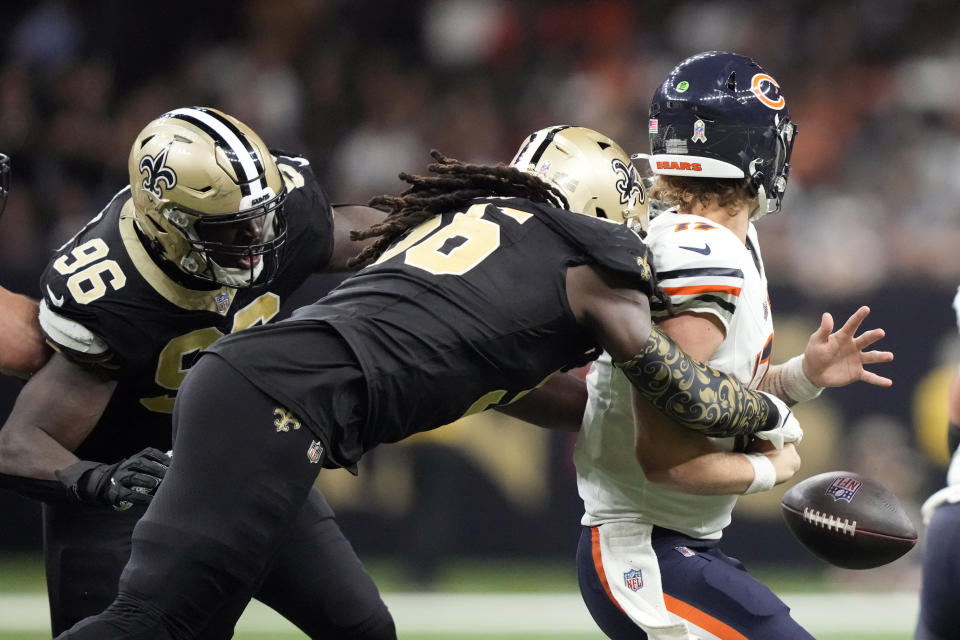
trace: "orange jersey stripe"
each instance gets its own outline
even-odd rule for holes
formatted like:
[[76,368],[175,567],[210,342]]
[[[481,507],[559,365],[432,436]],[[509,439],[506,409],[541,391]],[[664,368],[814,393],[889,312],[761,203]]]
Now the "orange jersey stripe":
[[668,611],[690,622],[724,640],[749,640],[743,635],[723,622],[687,603],[667,594],[663,594],[665,604]]
[[609,599],[623,612],[623,609],[614,597],[607,581],[602,563],[601,550],[600,546],[599,531],[598,527],[591,527],[591,539],[592,555],[595,569],[606,593]]
[[701,285],[697,286],[667,287],[662,288],[667,295],[689,295],[703,293],[726,293],[738,297],[741,291],[740,287],[717,285]]

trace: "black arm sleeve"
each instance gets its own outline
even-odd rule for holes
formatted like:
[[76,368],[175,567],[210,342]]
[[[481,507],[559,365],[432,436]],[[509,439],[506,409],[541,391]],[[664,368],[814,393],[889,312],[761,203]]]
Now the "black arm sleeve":
[[951,421],[949,421],[948,424],[947,437],[949,453],[952,455],[957,449],[960,444],[960,427]]
[[613,364],[622,370],[640,394],[659,410],[675,421],[686,427],[714,437],[745,435],[778,427],[780,420],[779,411],[774,403],[762,393],[746,388],[735,378],[690,358],[665,334],[654,326],[644,350],[628,362]]
[[58,481],[52,480],[44,480],[4,474],[0,473],[0,488],[9,489],[27,497],[45,502],[74,502],[78,501],[71,496],[66,487]]

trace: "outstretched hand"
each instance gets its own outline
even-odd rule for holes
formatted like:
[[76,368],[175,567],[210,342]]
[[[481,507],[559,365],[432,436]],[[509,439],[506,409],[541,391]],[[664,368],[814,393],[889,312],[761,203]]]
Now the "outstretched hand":
[[888,351],[864,350],[885,336],[884,330],[878,327],[856,335],[862,323],[870,312],[869,306],[862,306],[853,314],[839,330],[833,333],[834,321],[830,313],[823,313],[820,327],[811,335],[804,352],[803,369],[806,376],[815,384],[822,387],[837,387],[860,381],[887,388],[892,385],[892,380],[869,371],[863,367],[867,365],[892,361],[894,357],[893,353]]

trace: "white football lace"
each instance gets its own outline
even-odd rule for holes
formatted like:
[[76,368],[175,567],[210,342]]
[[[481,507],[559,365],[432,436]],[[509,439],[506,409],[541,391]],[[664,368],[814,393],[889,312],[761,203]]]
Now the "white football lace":
[[841,519],[832,515],[808,508],[804,508],[803,519],[819,527],[824,527],[830,530],[835,530],[845,535],[848,534],[852,536],[856,533],[857,522],[846,519]]

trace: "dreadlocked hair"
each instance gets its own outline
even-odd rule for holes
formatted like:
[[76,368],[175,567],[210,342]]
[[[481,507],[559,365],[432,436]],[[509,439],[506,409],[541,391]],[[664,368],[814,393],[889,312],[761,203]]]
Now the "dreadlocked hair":
[[435,149],[429,153],[435,162],[428,165],[429,176],[400,173],[399,178],[411,186],[398,196],[380,195],[369,200],[368,206],[385,210],[389,213],[383,221],[364,230],[352,230],[350,236],[353,241],[376,237],[373,243],[347,262],[350,267],[362,266],[377,259],[392,243],[409,230],[428,218],[441,213],[460,210],[472,200],[485,197],[518,197],[564,209],[570,208],[567,199],[560,191],[533,175],[503,164],[491,165],[468,164],[445,156]]

